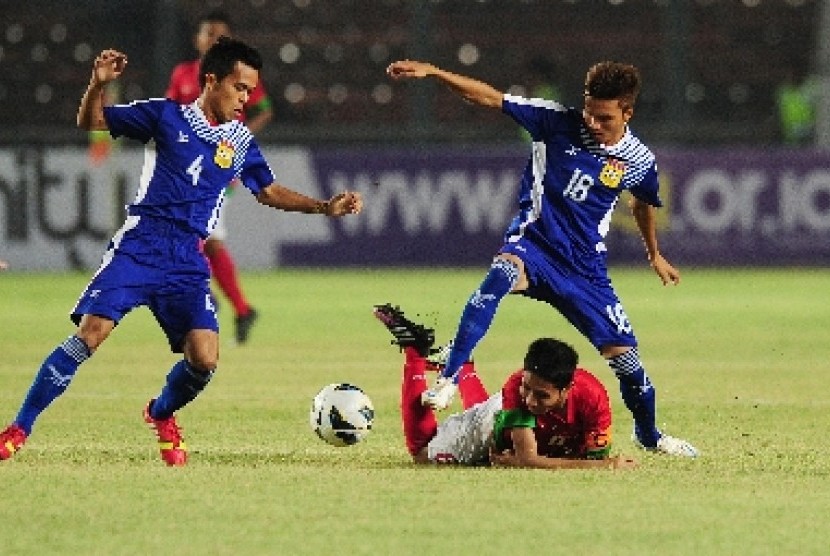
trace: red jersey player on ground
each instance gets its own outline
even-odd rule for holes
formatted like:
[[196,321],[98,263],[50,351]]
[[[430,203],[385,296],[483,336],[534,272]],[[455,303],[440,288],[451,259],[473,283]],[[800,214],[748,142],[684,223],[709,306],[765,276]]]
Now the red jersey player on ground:
[[[239,344],[247,341],[251,327],[258,316],[256,310],[249,305],[244,295],[239,281],[234,262],[224,242],[227,236],[227,229],[223,218],[224,210],[220,212],[214,231],[204,244],[204,251],[209,261],[213,277],[232,305],[235,313],[236,339]],[[194,45],[199,55],[198,59],[181,63],[174,68],[165,96],[182,104],[189,104],[195,101],[201,93],[200,70],[201,60],[204,55],[220,36],[231,36],[231,25],[229,15],[220,11],[214,11],[207,14],[200,19],[194,41]],[[260,79],[252,91],[239,119],[245,121],[249,129],[256,135],[272,118],[271,102]]]
[[611,412],[606,390],[599,380],[587,370],[577,368],[578,356],[571,346],[552,338],[540,338],[530,344],[522,368],[509,376],[501,391],[489,397],[471,361],[462,366],[458,387],[465,412],[452,415],[439,425],[432,409],[421,404],[420,396],[427,387],[427,370],[436,370],[440,354],[428,360],[434,339],[433,330],[412,322],[396,307],[387,304],[375,306],[375,315],[390,331],[405,354],[401,403],[403,426],[408,449],[415,463],[445,463],[557,469],[634,468],[637,462],[620,456],[611,457]]

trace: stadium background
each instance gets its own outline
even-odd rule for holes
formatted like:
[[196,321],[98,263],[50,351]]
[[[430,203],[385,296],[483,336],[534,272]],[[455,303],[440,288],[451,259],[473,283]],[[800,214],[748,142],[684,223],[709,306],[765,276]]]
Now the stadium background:
[[[14,460],[0,463],[6,502],[0,512],[2,555],[179,553],[221,555],[338,553],[361,555],[596,553],[620,555],[826,555],[830,528],[818,516],[830,514],[830,462],[819,447],[828,412],[828,261],[830,213],[825,112],[819,112],[818,146],[781,146],[774,116],[774,89],[791,66],[826,79],[824,2],[712,0],[702,1],[491,1],[297,0],[230,2],[0,0],[0,255],[13,269],[0,273],[1,314],[0,405],[11,418],[49,347],[69,333],[68,309],[82,290],[129,198],[142,160],[136,144],[119,145],[104,165],[90,163],[87,137],[74,128],[74,114],[95,52],[116,45],[131,56],[121,89],[123,101],[161,93],[173,63],[190,56],[191,22],[208,7],[235,10],[239,34],[263,49],[269,65],[264,77],[277,104],[277,116],[263,137],[276,171],[291,185],[322,193],[354,182],[367,192],[367,212],[340,228],[321,218],[273,215],[240,191],[230,204],[234,256],[246,267],[244,286],[263,317],[249,345],[235,346],[231,337],[232,311],[221,308],[221,369],[204,395],[180,414],[193,460],[185,470],[166,470],[139,415],[174,361],[150,312],[136,310],[78,375],[69,392],[39,420],[37,433]],[[689,462],[636,450],[614,376],[591,345],[546,305],[516,298],[503,304],[488,336],[476,350],[477,366],[488,388],[496,388],[521,359],[528,337],[551,334],[571,342],[609,390],[615,416],[615,451],[641,460],[641,469],[629,474],[413,467],[403,447],[399,418],[399,355],[369,311],[373,303],[392,301],[435,328],[440,342],[456,327],[459,312],[496,246],[510,212],[526,148],[510,121],[472,108],[428,83],[390,84],[382,74],[389,59],[421,55],[504,88],[532,85],[524,63],[546,52],[557,64],[556,84],[571,103],[578,94],[587,63],[611,56],[641,65],[647,83],[634,128],[658,151],[669,207],[661,215],[662,247],[684,274],[681,288],[661,288],[626,220],[617,218],[610,247],[617,262],[634,268],[612,268],[614,283],[643,341],[643,356],[657,388],[660,426],[695,443],[705,456]],[[321,385],[350,381],[369,391],[378,412],[371,438],[345,452],[322,443],[308,428],[308,404]],[[393,269],[396,260],[429,267]],[[433,268],[438,261],[471,268]],[[289,267],[325,263],[333,269]],[[734,268],[735,263],[782,268]]]
[[[383,71],[390,61],[406,57],[428,59],[444,67],[486,80],[501,89],[530,96],[539,84],[555,88],[567,104],[578,103],[585,69],[596,60],[615,59],[637,64],[645,81],[632,128],[658,153],[666,205],[660,220],[663,248],[678,265],[826,265],[830,260],[830,130],[826,98],[818,98],[816,142],[796,147],[781,145],[776,108],[776,90],[790,72],[825,80],[830,73],[826,3],[815,0],[582,1],[532,0],[341,0],[85,1],[81,10],[75,3],[38,0],[0,3],[0,253],[17,271],[94,268],[131,195],[141,163],[141,150],[133,143],[116,144],[106,161],[93,164],[88,155],[88,137],[74,127],[75,112],[95,53],[111,45],[128,53],[130,63],[116,94],[123,101],[161,95],[174,63],[195,56],[190,43],[196,18],[208,9],[221,8],[232,14],[237,35],[257,46],[265,56],[263,78],[275,104],[275,119],[259,137],[277,174],[285,184],[321,197],[348,186],[366,194],[366,214],[337,222],[270,214],[241,191],[228,206],[232,248],[241,267],[314,266],[480,265],[489,259],[513,210],[516,179],[524,164],[527,148],[515,125],[504,116],[470,107],[434,83],[390,83]],[[608,242],[613,263],[642,263],[642,249],[631,221],[619,214]]]

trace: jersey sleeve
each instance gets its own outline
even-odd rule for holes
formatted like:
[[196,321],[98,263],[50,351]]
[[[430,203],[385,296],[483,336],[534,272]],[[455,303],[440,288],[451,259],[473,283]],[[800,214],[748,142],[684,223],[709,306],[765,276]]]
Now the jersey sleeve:
[[596,429],[589,431],[585,440],[586,450],[586,459],[605,459],[609,457],[612,443],[612,437],[610,424],[606,427],[597,427]]
[[264,157],[259,147],[253,139],[248,148],[239,177],[240,182],[255,195],[256,195],[264,188],[270,185],[276,181],[273,172]]
[[598,379],[586,371],[580,371],[586,373],[588,387],[583,390],[578,400],[575,400],[580,414],[580,420],[583,424],[585,455],[586,459],[603,459],[609,457],[612,443],[612,417],[607,392]]
[[503,410],[497,412],[494,418],[493,429],[493,439],[496,450],[502,451],[511,447],[509,431],[514,428],[534,428],[537,422],[535,416],[529,412],[524,410],[518,409]]
[[123,136],[146,143],[153,138],[158,126],[158,122],[165,107],[170,101],[163,99],[138,100],[130,103],[104,107],[104,115],[109,131],[113,138]]
[[659,183],[656,165],[653,162],[645,172],[642,179],[635,185],[628,189],[634,197],[646,203],[655,207],[662,207],[663,203],[659,196]]
[[541,99],[531,99],[505,94],[502,103],[502,111],[513,118],[520,126],[527,130],[533,140],[541,140],[553,133],[563,125],[567,112],[567,108],[558,102]]
[[508,431],[513,428],[535,428],[537,419],[522,404],[519,389],[522,378],[521,370],[513,373],[508,377],[502,389],[502,410],[497,413],[494,419],[493,432],[494,447],[498,450],[503,450],[511,447],[511,442]]

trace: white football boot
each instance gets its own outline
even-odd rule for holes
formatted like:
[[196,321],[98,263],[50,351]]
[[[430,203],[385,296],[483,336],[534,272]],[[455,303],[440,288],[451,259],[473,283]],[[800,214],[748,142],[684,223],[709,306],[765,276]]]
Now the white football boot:
[[434,385],[422,393],[421,398],[422,405],[430,407],[435,410],[442,410],[448,407],[452,402],[458,386],[453,382],[453,379],[439,376]]
[[632,434],[632,440],[636,446],[647,451],[657,452],[675,456],[695,458],[700,455],[699,451],[692,445],[688,441],[664,434],[661,437],[658,441],[656,447],[646,447],[641,443],[635,434]]

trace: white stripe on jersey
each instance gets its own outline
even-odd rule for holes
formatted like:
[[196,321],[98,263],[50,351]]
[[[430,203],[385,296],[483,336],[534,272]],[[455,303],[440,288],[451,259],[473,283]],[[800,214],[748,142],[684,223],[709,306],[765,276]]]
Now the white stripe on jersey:
[[213,209],[207,225],[207,230],[208,234],[213,234],[219,219],[221,213],[221,209],[227,189],[224,189],[217,199],[216,204]]
[[526,105],[560,111],[567,111],[568,107],[556,101],[538,98],[528,98],[506,94],[505,93],[504,99],[515,104]]
[[611,147],[597,143],[590,134],[583,121],[580,127],[580,137],[589,152],[603,156],[610,156],[627,162],[621,185],[625,190],[639,183],[644,175],[655,161],[655,156],[646,145],[633,135],[628,127],[620,141]]
[[615,145],[607,148],[608,154],[616,158],[630,162],[627,166],[622,182],[623,186],[627,188],[631,185],[639,183],[644,175],[655,161],[655,156],[648,147],[641,142],[638,138],[631,133],[630,129],[626,128],[626,132],[621,140]]
[[157,155],[155,140],[151,140],[145,145],[144,152],[144,161],[139,180],[139,184],[133,204],[138,205],[142,202],[148,191],[149,186],[155,172]]
[[[580,126],[580,136],[583,144],[589,152],[602,156],[611,156],[628,162],[622,181],[623,188],[627,189],[633,185],[638,184],[654,162],[655,157],[648,147],[641,142],[627,127],[624,136],[615,146],[608,146],[597,143],[588,130],[583,121]],[[504,98],[509,102],[516,104],[549,109],[561,112],[569,111],[568,107],[556,101],[536,98],[526,98],[505,93]]]
[[[103,255],[101,264],[90,280],[90,282],[96,278],[101,271],[109,265],[113,258],[116,251],[117,251],[124,236],[127,232],[137,227],[140,221],[141,217],[137,215],[128,215],[122,227],[116,232],[111,240],[112,248],[108,249]],[[85,294],[86,288],[84,292],[81,297]]]
[[238,178],[249,144],[254,137],[245,124],[237,120],[232,120],[216,126],[211,126],[196,101],[188,105],[180,105],[184,117],[198,137],[212,144],[217,144],[224,139],[230,140],[234,147],[234,156],[233,163],[235,174]]
[[533,142],[531,158],[532,162],[533,183],[530,195],[532,203],[532,208],[526,219],[520,224],[518,233],[508,238],[508,242],[516,242],[524,235],[524,231],[527,226],[537,220],[541,214],[542,204],[542,197],[544,194],[544,179],[546,174],[547,162],[547,150],[545,142]]
[[544,193],[544,179],[546,174],[547,164],[547,148],[545,142],[533,142],[532,147],[533,169],[533,185],[531,193],[532,207],[532,212],[531,216],[533,220],[537,219],[541,213],[542,203],[542,197]]
[[[611,206],[601,220],[598,226],[598,233],[601,238],[605,238],[610,229],[610,226],[613,214],[620,197],[618,196],[614,201]],[[595,247],[596,252],[606,252],[607,248],[604,242],[599,242]]]

